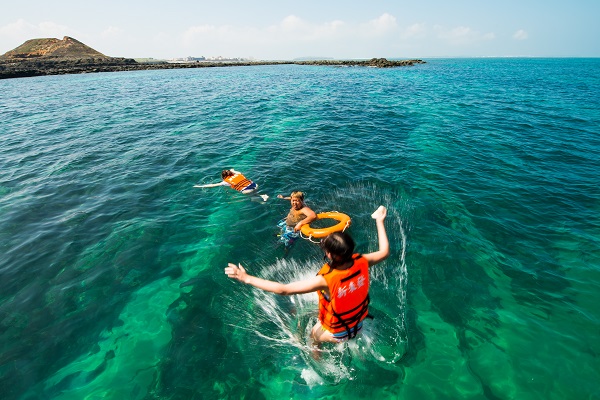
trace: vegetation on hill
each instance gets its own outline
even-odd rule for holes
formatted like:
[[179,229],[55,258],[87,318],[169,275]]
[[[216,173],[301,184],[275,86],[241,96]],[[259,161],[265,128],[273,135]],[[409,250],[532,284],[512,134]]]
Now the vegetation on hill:
[[110,58],[88,46],[66,35],[62,40],[54,38],[48,38],[32,39],[27,41],[13,50],[9,51],[0,57],[0,59],[9,60],[36,59],[76,59],[99,58]]

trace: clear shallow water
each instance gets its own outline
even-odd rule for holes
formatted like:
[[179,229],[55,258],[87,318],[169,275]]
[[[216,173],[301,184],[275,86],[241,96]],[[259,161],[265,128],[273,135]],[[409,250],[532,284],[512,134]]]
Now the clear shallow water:
[[[0,329],[0,390],[7,399],[42,399],[340,398],[437,398],[526,399],[600,398],[600,305],[600,188],[600,59],[438,59],[416,67],[390,70],[287,66],[132,72],[0,80]],[[381,203],[390,209],[386,223],[392,244],[392,256],[373,271],[372,312],[376,317],[359,340],[346,347],[329,349],[315,362],[304,337],[315,319],[316,296],[275,297],[227,280],[222,270],[228,261],[240,262],[258,276],[288,281],[315,274],[323,260],[317,246],[304,240],[296,244],[286,259],[277,241],[275,225],[290,206],[274,196],[297,189],[307,191],[309,205],[317,211],[340,210],[354,218],[350,230],[361,252],[373,251],[377,239],[370,213]],[[223,188],[193,189],[192,184],[218,181],[220,169],[234,167],[259,183],[261,192],[273,196],[264,204]]]

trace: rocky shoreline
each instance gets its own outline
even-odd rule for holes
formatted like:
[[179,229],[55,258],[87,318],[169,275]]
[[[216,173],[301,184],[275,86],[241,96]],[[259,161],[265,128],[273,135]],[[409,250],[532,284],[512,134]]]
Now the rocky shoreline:
[[0,59],[0,79],[53,75],[107,72],[149,70],[217,67],[270,65],[288,65],[292,64],[299,65],[326,66],[388,68],[410,66],[417,64],[425,64],[422,60],[416,59],[397,61],[391,61],[384,58],[374,58],[370,60],[325,60],[303,61],[240,61],[222,62],[202,61],[186,63],[169,63],[165,62],[155,63],[142,63],[126,58],[99,57],[97,58],[67,59],[56,58],[33,59]]

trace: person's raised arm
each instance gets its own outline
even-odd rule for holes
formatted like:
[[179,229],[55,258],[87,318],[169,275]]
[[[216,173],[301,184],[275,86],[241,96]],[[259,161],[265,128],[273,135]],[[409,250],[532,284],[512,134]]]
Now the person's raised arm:
[[372,217],[376,222],[379,249],[373,253],[365,254],[364,256],[368,261],[370,266],[374,265],[386,259],[389,255],[389,243],[387,235],[384,224],[384,221],[387,214],[386,207],[380,206],[372,215]]
[[327,288],[327,284],[324,278],[319,275],[305,280],[293,282],[286,284],[267,280],[250,275],[246,271],[240,264],[236,265],[230,262],[225,269],[225,273],[229,278],[236,279],[242,282],[253,286],[259,289],[281,295],[290,295],[307,293]]

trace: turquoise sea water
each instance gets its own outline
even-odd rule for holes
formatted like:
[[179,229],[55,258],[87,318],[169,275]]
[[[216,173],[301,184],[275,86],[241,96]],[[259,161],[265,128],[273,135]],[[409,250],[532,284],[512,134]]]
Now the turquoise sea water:
[[[433,59],[420,66],[394,69],[264,66],[54,76],[0,81],[0,392],[3,399],[309,399],[317,398],[410,399],[600,399],[600,59]],[[241,262],[251,274],[286,282],[314,275],[323,262],[318,245],[299,240],[285,258],[275,224],[290,207],[275,195],[305,190],[308,204],[316,211],[342,210],[354,219],[350,230],[361,253],[376,249],[375,225],[369,215],[381,204],[388,207],[387,227],[393,249],[390,258],[373,269],[371,294],[373,321],[367,321],[362,336],[348,345],[327,347],[319,360],[313,359],[306,335],[315,320],[316,295],[277,297],[229,280],[222,271],[228,262]],[[272,197],[265,203],[224,188],[196,189],[193,184],[218,182],[221,169],[232,167],[242,171]]]

